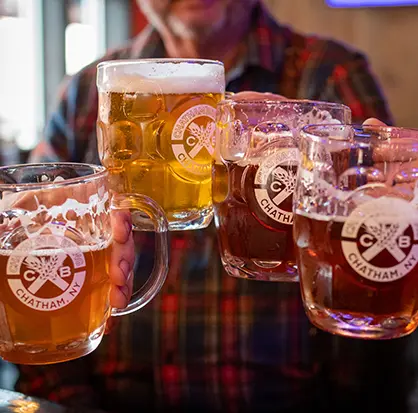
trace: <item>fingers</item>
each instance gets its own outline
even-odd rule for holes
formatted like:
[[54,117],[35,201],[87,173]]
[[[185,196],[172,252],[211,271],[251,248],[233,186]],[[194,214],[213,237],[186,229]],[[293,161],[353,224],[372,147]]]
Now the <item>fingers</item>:
[[375,118],[370,118],[363,122],[363,126],[367,125],[368,126],[388,126],[385,123]]
[[132,295],[133,283],[133,277],[131,276],[127,279],[127,284],[121,287],[114,285],[111,286],[110,297],[110,304],[112,308],[122,309],[126,308],[129,303],[130,299]]
[[[380,166],[384,166],[386,171],[394,169],[395,173],[398,170],[400,165],[392,165],[390,168],[388,163],[396,163],[401,164],[408,161],[410,167],[417,168],[418,154],[416,150],[416,145],[413,143],[418,137],[417,133],[402,129],[398,130],[392,130],[383,122],[375,118],[368,118],[363,124],[364,130],[375,131],[379,137],[380,143],[373,148],[373,159],[376,163],[381,163]],[[381,131],[379,127],[385,127]]]
[[130,212],[128,211],[116,210],[118,211],[112,211],[111,216],[111,221],[113,234],[113,238],[116,243],[123,244],[129,241],[129,239],[132,233],[132,221]]
[[129,301],[132,293],[133,278],[132,273],[134,265],[135,255],[134,244],[132,232],[132,224],[129,212],[119,211],[114,211],[111,216],[113,233],[114,239],[111,258],[110,271],[110,279],[112,286],[110,296],[110,303],[113,308],[125,308]]
[[288,99],[285,97],[277,94],[269,93],[263,93],[251,91],[243,91],[233,95],[233,100],[279,100],[279,101]]
[[[390,128],[385,128],[379,138],[381,141],[373,149],[373,153],[374,167],[381,170],[385,175],[386,181],[389,185],[393,184],[394,179],[398,180],[397,176],[401,170],[404,170],[404,175],[407,174],[406,170],[410,170],[418,168],[418,154],[410,138],[415,139],[415,136],[409,136],[409,132],[405,131],[397,132],[390,132]],[[364,129],[373,131],[373,127],[386,127],[385,123],[375,118],[368,118],[363,124]],[[376,128],[376,132],[380,134],[378,129]],[[398,189],[401,188],[397,184]]]

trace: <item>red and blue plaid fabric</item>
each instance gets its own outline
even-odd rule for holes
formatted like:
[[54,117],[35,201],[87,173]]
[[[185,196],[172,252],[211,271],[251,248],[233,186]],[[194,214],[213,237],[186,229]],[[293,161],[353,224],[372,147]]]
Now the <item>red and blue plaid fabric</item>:
[[[284,412],[313,405],[320,369],[315,359],[320,347],[317,330],[310,325],[304,313],[297,284],[280,284],[238,280],[227,276],[222,269],[213,225],[207,230],[171,233],[171,266],[167,281],[162,291],[151,304],[135,314],[118,319],[115,327],[94,353],[79,360],[58,365],[39,367],[21,367],[17,389],[22,392],[73,406],[99,408],[113,412],[159,411],[176,412]],[[365,58],[335,42],[301,35],[277,24],[262,7],[254,9],[253,26],[248,38],[248,53],[244,70],[229,82],[227,89],[231,91],[251,90],[277,93],[292,98],[306,98],[346,103],[352,110],[354,120],[360,122],[369,117],[377,117],[391,125],[391,118],[383,96]],[[70,79],[65,86],[56,112],[52,115],[45,132],[45,139],[33,153],[32,160],[67,161],[98,163],[95,123],[97,115],[96,62]],[[163,43],[155,30],[148,28],[127,47],[110,53],[101,60],[160,57],[166,56]],[[153,264],[153,240],[143,236],[138,241],[138,277],[144,281]]]

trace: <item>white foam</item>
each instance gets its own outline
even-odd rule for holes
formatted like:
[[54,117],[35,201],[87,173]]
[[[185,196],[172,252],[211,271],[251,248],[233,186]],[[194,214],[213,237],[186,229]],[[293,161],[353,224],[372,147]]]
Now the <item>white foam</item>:
[[321,214],[314,212],[308,212],[304,210],[298,209],[296,209],[295,214],[312,220],[319,221],[326,223],[331,222],[337,222],[344,223],[347,219],[348,217],[340,215],[329,215]]
[[[87,203],[80,202],[75,199],[68,198],[60,205],[55,205],[48,207],[40,203],[36,191],[28,191],[16,193],[10,192],[0,201],[0,211],[14,212],[16,216],[13,217],[11,222],[19,222],[29,238],[34,236],[41,235],[45,228],[49,228],[54,235],[62,235],[67,228],[74,226],[74,222],[65,218],[69,212],[73,212],[77,218],[87,216],[93,219],[108,211],[107,203],[110,199],[109,194],[104,187],[100,187],[96,194],[91,195]],[[52,222],[59,218],[66,220],[66,225],[62,226],[52,225],[49,220],[39,227],[36,233],[32,233],[29,229],[32,225],[39,226],[38,219],[39,215],[45,213],[50,217]],[[36,210],[29,210],[20,209],[18,205],[20,200],[24,202],[25,198],[36,200],[37,206]]]
[[106,92],[133,93],[166,94],[195,93],[224,93],[225,89],[225,77],[223,65],[212,63],[192,63],[185,61],[175,63],[171,62],[139,61],[125,64],[119,63],[101,66],[98,70],[97,81],[99,91]]
[[[0,249],[0,256],[8,256],[12,255],[21,256],[25,256],[29,255],[36,256],[51,256],[56,255],[60,253],[64,253],[73,252],[75,249],[75,247],[64,248],[42,249],[29,251],[25,250],[19,251],[20,250],[10,249],[11,250]],[[112,244],[113,240],[111,237],[109,240],[101,242],[97,244],[85,245],[77,245],[77,249],[81,250],[81,252],[85,254],[91,252],[93,252],[106,249]]]

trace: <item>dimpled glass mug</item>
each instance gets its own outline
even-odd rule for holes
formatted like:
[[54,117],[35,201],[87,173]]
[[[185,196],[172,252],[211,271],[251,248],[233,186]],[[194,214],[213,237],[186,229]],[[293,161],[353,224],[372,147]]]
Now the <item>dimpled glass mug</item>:
[[[0,356],[7,361],[19,364],[46,364],[67,361],[88,354],[100,344],[108,317],[112,315],[123,315],[139,309],[151,301],[165,281],[168,269],[167,221],[160,207],[151,199],[141,195],[111,196],[108,173],[103,167],[83,164],[58,163],[9,166],[0,169]],[[110,287],[109,269],[112,244],[111,211],[139,210],[149,216],[148,225],[152,221],[156,235],[156,254],[154,271],[143,288],[134,294],[131,302],[125,310],[110,309],[109,300]]]
[[215,159],[212,170],[212,189],[215,219],[222,262],[228,274],[236,277],[267,281],[298,281],[298,274],[294,254],[292,231],[293,218],[292,207],[293,191],[299,158],[298,143],[296,138],[298,130],[303,126],[310,123],[333,122],[340,124],[351,120],[351,113],[348,107],[338,104],[301,100],[288,101],[236,99],[232,96],[219,104],[217,112]]
[[223,98],[225,90],[224,66],[221,62],[195,59],[143,59],[102,62],[98,65],[97,84],[99,95],[99,106],[97,126],[98,148],[101,162],[109,170],[112,189],[119,193],[140,193],[151,197],[165,210],[170,230],[187,230],[203,228],[209,225],[212,219],[211,176],[211,163],[213,154],[216,105]]
[[329,332],[351,337],[374,339],[388,339],[402,336],[416,330],[418,318],[418,130],[386,127],[339,125],[320,125],[305,127],[301,133],[301,162],[296,183],[294,233],[303,302],[309,319],[318,327]]

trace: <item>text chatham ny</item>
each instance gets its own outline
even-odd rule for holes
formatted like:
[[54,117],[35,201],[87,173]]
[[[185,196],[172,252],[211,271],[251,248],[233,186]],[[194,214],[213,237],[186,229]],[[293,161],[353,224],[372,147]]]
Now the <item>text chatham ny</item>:
[[402,264],[404,270],[401,275],[398,268],[394,268],[377,270],[375,266],[368,265],[362,260],[358,259],[358,255],[353,252],[348,255],[348,260],[350,264],[359,274],[364,276],[369,279],[373,279],[377,281],[390,281],[395,280],[401,278],[405,274],[409,272],[417,263],[417,258],[413,254],[408,257]]

